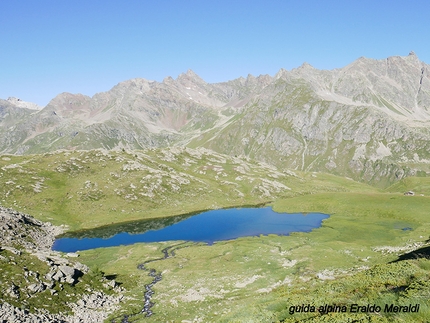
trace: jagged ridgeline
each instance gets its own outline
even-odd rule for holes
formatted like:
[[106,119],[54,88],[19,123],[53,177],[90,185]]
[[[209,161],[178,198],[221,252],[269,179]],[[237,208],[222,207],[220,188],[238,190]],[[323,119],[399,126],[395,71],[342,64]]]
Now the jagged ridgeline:
[[292,170],[329,172],[384,187],[407,176],[427,176],[430,172],[430,68],[413,53],[405,57],[391,57],[380,60],[361,58],[343,68],[329,71],[318,70],[307,64],[291,71],[281,70],[273,77],[266,75],[243,78],[216,84],[208,84],[190,70],[175,80],[169,77],[160,83],[141,79],[134,79],[120,83],[107,92],[97,94],[92,97],[79,94],[61,93],[41,110],[28,109],[29,105],[17,100],[0,100],[0,153],[21,154],[42,153],[62,149],[126,148],[131,149],[161,148],[171,146],[205,147],[230,156],[244,156]]
[[39,218],[59,225],[64,224],[70,225],[70,229],[94,228],[104,225],[131,220],[159,218],[162,226],[163,218],[201,210],[266,203],[278,198],[323,192],[376,192],[374,188],[348,179],[326,174],[315,174],[276,168],[265,163],[219,154],[204,148],[195,149],[174,147],[174,148],[133,151],[113,151],[101,150],[79,151],[57,151],[53,153],[20,156],[10,155],[0,157],[0,200],[2,205],[22,210],[29,210]]

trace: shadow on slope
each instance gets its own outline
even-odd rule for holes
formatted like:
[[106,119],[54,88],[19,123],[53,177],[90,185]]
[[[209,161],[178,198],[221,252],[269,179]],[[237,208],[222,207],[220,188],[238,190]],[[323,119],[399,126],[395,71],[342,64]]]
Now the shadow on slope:
[[[421,258],[430,259],[430,246],[426,246],[404,254],[400,256],[399,257],[398,259],[391,262],[392,263],[393,263],[406,260],[420,259]],[[430,239],[426,241],[428,242]]]

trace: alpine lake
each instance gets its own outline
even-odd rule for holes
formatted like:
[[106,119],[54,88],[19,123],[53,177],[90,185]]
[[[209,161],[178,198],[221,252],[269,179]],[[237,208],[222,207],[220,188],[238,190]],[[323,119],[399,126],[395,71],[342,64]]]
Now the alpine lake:
[[165,218],[160,218],[122,223],[105,226],[94,229],[69,232],[57,238],[53,246],[53,250],[65,252],[73,252],[103,247],[126,245],[142,242],[183,241],[204,242],[210,245],[217,241],[230,240],[241,237],[273,234],[278,235],[288,235],[293,232],[308,232],[321,226],[323,220],[329,217],[329,215],[320,213],[276,213],[269,206],[260,208],[242,208],[220,209],[188,214]]

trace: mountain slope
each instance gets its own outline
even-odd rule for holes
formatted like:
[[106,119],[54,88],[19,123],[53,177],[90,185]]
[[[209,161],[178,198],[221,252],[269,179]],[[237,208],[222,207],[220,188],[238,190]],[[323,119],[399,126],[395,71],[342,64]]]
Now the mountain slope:
[[299,68],[288,71],[282,69],[273,77],[267,75],[253,76],[215,84],[207,83],[190,70],[175,80],[168,76],[161,83],[142,79],[134,79],[120,83],[108,91],[90,97],[79,94],[61,93],[40,111],[23,109],[7,101],[0,101],[0,153],[29,154],[65,149],[121,148],[136,149],[176,146],[206,147],[224,154],[246,156],[280,166],[300,170],[328,172],[383,186],[410,175],[426,176],[430,171],[430,67],[419,60],[413,52],[405,57],[391,57],[381,60],[361,58],[343,68],[329,71],[316,69],[305,63]]
[[248,156],[280,166],[285,165],[294,169],[323,171],[350,177],[368,182],[378,183],[382,186],[409,175],[423,175],[430,170],[428,164],[430,160],[429,102],[430,96],[429,66],[419,61],[413,53],[407,57],[395,57],[380,61],[365,59],[360,59],[341,70],[327,71],[319,71],[306,64],[290,72],[281,70],[270,84],[227,126],[220,131],[195,138],[192,142],[192,146],[204,146],[223,153]]

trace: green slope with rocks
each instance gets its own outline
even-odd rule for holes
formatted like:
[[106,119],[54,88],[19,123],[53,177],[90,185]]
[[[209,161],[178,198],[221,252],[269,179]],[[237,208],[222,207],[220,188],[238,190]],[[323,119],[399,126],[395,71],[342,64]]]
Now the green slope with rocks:
[[38,218],[58,225],[67,224],[72,229],[92,228],[107,224],[149,218],[164,217],[202,210],[245,205],[255,205],[269,202],[282,197],[313,194],[318,192],[377,191],[370,186],[328,174],[294,172],[287,169],[279,169],[267,164],[242,158],[230,157],[206,149],[173,148],[141,151],[108,151],[104,150],[82,151],[61,151],[39,155],[14,156],[10,155],[0,158],[0,200],[3,205],[25,211],[30,211]]
[[28,215],[11,209],[0,207],[0,319],[4,322],[79,322],[83,320],[87,322],[101,322],[112,312],[118,308],[118,304],[123,298],[124,289],[117,284],[112,278],[108,279],[97,269],[91,269],[77,260],[77,254],[70,254],[66,255],[50,250],[56,235],[62,232],[61,228],[39,221]]
[[[36,229],[30,226],[4,228],[13,243],[8,250],[8,242],[2,242],[0,267],[5,281],[13,280],[14,285],[3,285],[3,309],[13,309],[24,303],[25,307],[18,315],[42,315],[40,299],[59,301],[65,306],[56,310],[48,306],[46,314],[58,318],[82,316],[91,304],[94,317],[101,317],[99,309],[111,308],[103,317],[108,321],[121,321],[124,315],[134,314],[129,322],[151,322],[183,320],[209,322],[287,322],[302,319],[317,322],[353,319],[375,322],[414,320],[423,322],[429,311],[427,282],[430,266],[426,255],[429,224],[426,205],[430,199],[423,188],[423,196],[403,196],[403,188],[425,187],[428,178],[410,178],[403,180],[405,186],[391,187],[386,192],[346,178],[323,173],[294,171],[282,169],[246,158],[230,157],[206,149],[172,148],[135,151],[60,151],[39,155],[14,156],[4,154],[0,159],[1,203],[32,214],[37,218],[63,227],[55,230],[93,228],[105,225],[139,219],[160,218],[162,226],[166,216],[208,209],[270,202],[277,212],[323,212],[331,215],[321,227],[308,233],[296,233],[286,236],[245,237],[230,241],[218,242],[211,246],[193,243],[169,242],[142,244],[97,249],[79,252],[78,260],[90,268],[80,277],[76,277],[72,283],[61,267],[82,268],[74,258],[67,258],[59,253],[25,245],[26,238]],[[420,313],[390,313],[381,315],[370,313],[289,314],[289,306],[311,303],[316,305],[333,304],[394,304],[401,305],[408,303],[420,303]],[[150,260],[147,266],[162,274],[162,280],[153,286],[153,315],[147,318],[142,311],[145,288],[153,279],[138,265]],[[122,289],[114,291],[107,283],[113,276]],[[163,260],[162,251],[166,248],[176,248],[175,253]],[[105,303],[97,305],[97,290],[107,297]],[[67,307],[68,298],[73,302],[81,301],[78,308]],[[35,274],[26,274],[22,262],[33,262],[25,268]],[[21,255],[17,256],[9,250],[19,250]],[[90,282],[93,278],[98,276],[99,282]]]

